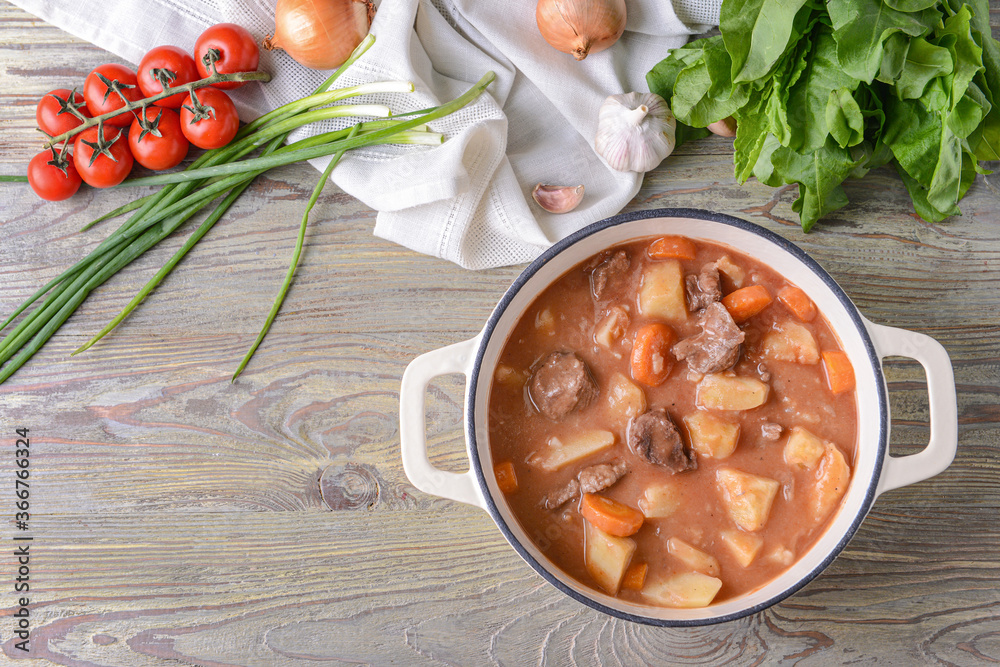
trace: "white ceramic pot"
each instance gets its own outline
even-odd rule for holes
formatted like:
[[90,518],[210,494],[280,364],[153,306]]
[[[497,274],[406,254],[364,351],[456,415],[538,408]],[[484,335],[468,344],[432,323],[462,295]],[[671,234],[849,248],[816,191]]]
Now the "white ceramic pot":
[[[487,510],[513,548],[545,579],[576,600],[612,616],[654,625],[681,626],[722,622],[755,613],[787,597],[818,575],[843,549],[881,493],[930,478],[944,470],[954,459],[957,442],[957,407],[953,372],[947,352],[936,340],[919,333],[874,324],[863,317],[845,293],[818,264],[790,242],[761,227],[730,216],[689,209],[669,209],[629,213],[596,223],[561,241],[532,263],[505,293],[478,337],[424,354],[410,363],[402,378],[400,420],[402,457],[406,474],[417,488],[427,493],[474,505]],[[550,562],[533,543],[509,509],[495,481],[486,420],[493,371],[513,326],[538,294],[574,266],[609,247],[637,239],[672,233],[727,245],[770,266],[804,290],[827,318],[855,368],[859,424],[856,461],[850,486],[827,530],[793,566],[762,588],[703,609],[675,609],[641,605],[611,597],[575,581]],[[917,454],[901,457],[888,456],[890,420],[887,391],[881,363],[889,355],[919,360],[925,370],[929,388],[930,438],[927,447]],[[470,470],[463,474],[442,471],[429,464],[425,443],[424,396],[427,384],[434,377],[451,373],[466,374],[465,420]]]

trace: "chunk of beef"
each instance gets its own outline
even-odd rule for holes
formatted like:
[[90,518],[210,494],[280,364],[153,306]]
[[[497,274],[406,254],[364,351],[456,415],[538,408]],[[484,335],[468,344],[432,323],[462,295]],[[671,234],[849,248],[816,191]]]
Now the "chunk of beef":
[[593,269],[591,276],[591,285],[593,293],[596,298],[600,298],[611,280],[617,276],[626,272],[630,266],[630,260],[628,254],[623,250],[619,250]]
[[573,352],[553,352],[547,356],[534,372],[529,383],[529,395],[535,407],[550,420],[558,421],[573,411],[586,408],[598,394],[598,388],[585,362]]
[[649,410],[633,420],[628,431],[628,445],[633,452],[642,458],[654,464],[666,467],[675,473],[697,468],[697,460],[690,448],[686,447],[676,426],[663,408]]
[[780,437],[783,430],[782,426],[779,424],[770,422],[761,423],[761,435],[766,440],[773,441],[777,441]]
[[704,265],[699,275],[689,274],[685,280],[689,311],[694,312],[706,308],[713,303],[720,301],[722,297],[719,271],[715,263],[709,263]]
[[542,499],[542,506],[546,509],[550,510],[557,509],[570,500],[578,495],[580,490],[580,484],[576,479],[572,479],[567,485],[548,494]]
[[564,486],[546,495],[542,501],[542,507],[550,510],[558,508],[581,493],[595,493],[613,485],[628,472],[628,466],[624,460],[619,459],[608,463],[596,464],[585,468],[579,472],[576,479],[572,479]]
[[602,463],[585,468],[578,474],[579,488],[582,493],[595,493],[613,485],[628,472],[628,466],[624,460],[619,459],[610,463]]
[[686,359],[690,369],[700,373],[715,373],[732,367],[739,359],[741,345],[746,335],[737,325],[723,304],[716,302],[705,308],[700,317],[702,332],[684,339],[675,344],[671,350],[678,360]]

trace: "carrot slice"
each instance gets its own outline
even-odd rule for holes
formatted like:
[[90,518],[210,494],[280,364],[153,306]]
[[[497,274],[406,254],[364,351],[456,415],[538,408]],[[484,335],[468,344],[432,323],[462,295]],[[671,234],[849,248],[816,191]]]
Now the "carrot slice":
[[613,536],[625,537],[635,534],[642,525],[644,518],[642,512],[619,502],[599,495],[587,493],[583,495],[580,508],[582,516],[596,527]]
[[653,322],[642,327],[635,333],[630,363],[632,377],[637,381],[650,386],[656,386],[662,383],[670,373],[674,363],[674,359],[670,351],[671,346],[677,341],[677,335],[671,327],[663,323]]
[[816,316],[817,310],[815,306],[802,289],[789,285],[782,288],[778,293],[777,298],[782,303],[794,314],[802,321],[811,321]]
[[516,492],[519,487],[513,463],[509,461],[504,461],[495,466],[494,471],[498,487],[503,493],[508,494]]
[[740,323],[759,313],[772,302],[772,297],[766,288],[761,285],[753,285],[735,290],[722,298],[722,302],[736,322]]
[[654,259],[663,259],[674,258],[678,259],[691,260],[695,259],[697,253],[697,249],[693,241],[684,237],[678,236],[664,236],[652,242],[647,251],[648,255]]
[[846,353],[839,350],[828,350],[821,353],[829,387],[833,393],[837,394],[852,390],[855,386],[855,377],[852,365]]
[[643,588],[648,569],[648,563],[633,563],[629,566],[624,575],[621,586],[626,589],[639,591]]

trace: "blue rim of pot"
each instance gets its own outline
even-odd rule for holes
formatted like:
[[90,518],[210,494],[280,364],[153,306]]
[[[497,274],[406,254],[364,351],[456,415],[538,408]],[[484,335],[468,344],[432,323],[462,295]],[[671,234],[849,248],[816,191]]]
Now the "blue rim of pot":
[[[888,411],[884,376],[880,371],[881,363],[861,316],[853,302],[831,276],[814,260],[795,244],[763,227],[736,217],[700,209],[669,208],[638,211],[621,214],[594,223],[562,239],[544,252],[524,270],[506,291],[486,323],[470,379],[466,416],[466,433],[471,463],[486,502],[487,510],[510,545],[542,577],[565,594],[583,604],[611,616],[638,623],[666,627],[690,627],[728,622],[757,613],[791,596],[815,578],[833,562],[857,531],[875,500],[878,480],[888,445]],[[521,289],[547,262],[567,248],[595,233],[620,224],[651,218],[684,218],[710,221],[727,225],[757,234],[793,255],[819,277],[843,305],[861,336],[875,372],[880,420],[875,473],[868,488],[861,508],[836,546],[817,566],[795,583],[768,600],[729,614],[698,619],[664,619],[633,614],[610,607],[567,586],[525,548],[505,520],[489,490],[478,451],[475,418],[476,395],[483,358],[499,319]],[[553,563],[550,568],[558,569]]]

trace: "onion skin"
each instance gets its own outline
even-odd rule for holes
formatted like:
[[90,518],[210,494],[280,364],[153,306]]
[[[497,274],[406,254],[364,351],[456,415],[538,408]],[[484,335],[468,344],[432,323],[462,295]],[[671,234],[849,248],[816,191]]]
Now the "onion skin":
[[266,38],[263,45],[266,50],[281,49],[303,66],[319,70],[333,69],[340,66],[368,33],[375,10],[372,0],[278,0],[275,12],[275,34]]
[[626,9],[625,0],[539,0],[536,9],[536,20],[540,33],[549,44],[558,50],[573,55],[576,60],[583,60],[588,54],[603,51],[615,43],[624,32],[626,21]]

